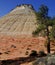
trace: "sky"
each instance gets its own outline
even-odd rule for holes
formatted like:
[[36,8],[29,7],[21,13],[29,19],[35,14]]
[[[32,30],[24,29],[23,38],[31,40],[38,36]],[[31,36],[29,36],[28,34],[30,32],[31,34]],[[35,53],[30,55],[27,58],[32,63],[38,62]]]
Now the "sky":
[[33,5],[34,8],[37,12],[41,4],[47,5],[49,9],[49,16],[53,17],[54,15],[55,17],[55,0],[0,0],[0,17],[1,17],[7,14],[8,13],[18,5],[23,4],[29,4]]

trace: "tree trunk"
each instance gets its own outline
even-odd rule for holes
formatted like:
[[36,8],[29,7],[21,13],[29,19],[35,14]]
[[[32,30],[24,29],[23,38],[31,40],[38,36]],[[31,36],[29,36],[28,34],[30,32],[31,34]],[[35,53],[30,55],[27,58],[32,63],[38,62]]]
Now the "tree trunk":
[[46,28],[47,32],[47,52],[50,53],[50,42],[49,31],[48,27]]

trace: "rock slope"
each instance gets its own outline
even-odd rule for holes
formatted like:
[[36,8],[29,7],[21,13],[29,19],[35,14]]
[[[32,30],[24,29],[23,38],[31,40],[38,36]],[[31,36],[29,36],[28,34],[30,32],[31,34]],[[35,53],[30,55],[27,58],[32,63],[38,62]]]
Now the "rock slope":
[[[23,60],[22,59],[28,59],[26,60],[30,59],[28,57],[32,50],[36,50],[38,52],[42,50],[46,52],[46,47],[44,46],[45,44],[46,38],[41,37],[35,38],[37,37],[32,37],[32,33],[35,29],[37,25],[36,24],[36,17],[34,12],[35,12],[32,6],[30,5],[22,5],[18,6],[12,10],[11,11],[11,12],[4,16],[5,17],[0,18],[0,65],[10,65],[11,62],[11,65],[16,65],[20,63],[18,62],[19,60],[21,58],[22,62]],[[54,52],[55,50],[55,43],[54,45],[55,42],[52,43],[51,41],[51,51]],[[27,62],[25,63],[23,64],[25,65],[29,65],[29,63]],[[14,59],[17,58],[19,59],[18,60],[17,62],[16,60],[18,59]],[[8,62],[10,64],[5,64]],[[32,65],[31,62],[30,65]]]
[[21,5],[14,8],[14,9],[9,12],[11,13],[9,13],[0,19],[0,33],[6,34],[9,35],[24,35],[22,34],[27,35],[31,35],[34,30],[36,27],[35,23],[36,21],[35,13],[33,12],[35,12],[32,6],[30,5]]

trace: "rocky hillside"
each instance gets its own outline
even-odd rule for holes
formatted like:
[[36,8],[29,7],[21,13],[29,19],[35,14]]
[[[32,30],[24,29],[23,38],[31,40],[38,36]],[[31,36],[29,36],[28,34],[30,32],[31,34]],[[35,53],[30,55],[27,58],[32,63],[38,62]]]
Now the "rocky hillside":
[[22,5],[18,6],[11,10],[10,13],[9,13],[0,19],[0,33],[11,35],[23,35],[23,34],[27,35],[31,35],[36,26],[35,24],[36,20],[35,13],[33,12],[35,12],[32,6],[30,5]]
[[[46,45],[45,41],[46,43],[46,38],[42,37],[32,37],[32,33],[35,29],[37,25],[36,24],[36,20],[35,11],[31,5],[22,5],[18,6],[11,10],[10,13],[9,13],[1,18],[0,19],[0,65],[32,65],[32,61],[36,59],[37,58],[30,58],[29,56],[32,50],[33,52],[33,50],[36,51],[38,53],[40,52],[38,51],[43,51],[47,53]],[[51,53],[55,51],[55,43],[54,45],[55,42],[52,41],[51,44]]]

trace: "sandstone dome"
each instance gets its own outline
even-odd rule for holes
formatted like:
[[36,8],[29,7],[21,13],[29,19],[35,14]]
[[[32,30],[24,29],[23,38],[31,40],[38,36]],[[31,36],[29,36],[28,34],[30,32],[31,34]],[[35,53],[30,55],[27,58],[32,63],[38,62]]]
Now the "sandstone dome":
[[10,35],[32,35],[32,33],[35,29],[36,28],[35,21],[36,23],[35,11],[32,5],[26,4],[28,5],[25,4],[17,6],[13,9],[6,15],[1,18],[0,19],[0,33]]

